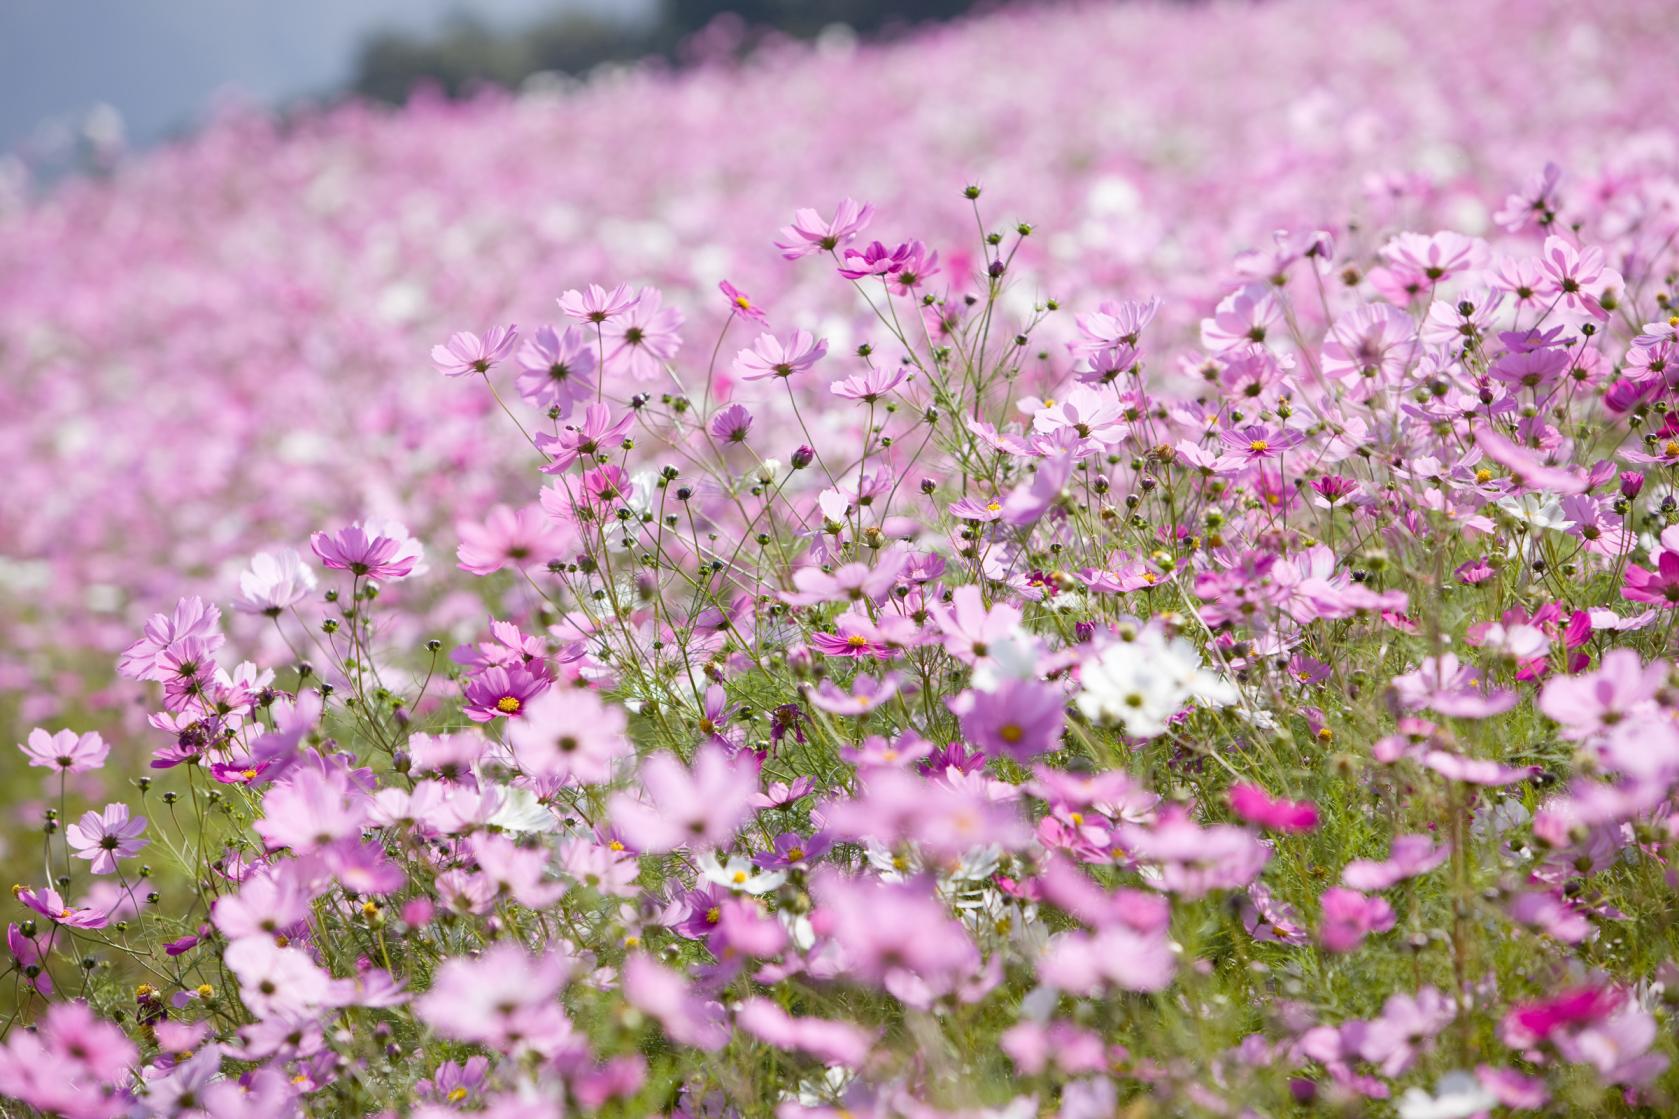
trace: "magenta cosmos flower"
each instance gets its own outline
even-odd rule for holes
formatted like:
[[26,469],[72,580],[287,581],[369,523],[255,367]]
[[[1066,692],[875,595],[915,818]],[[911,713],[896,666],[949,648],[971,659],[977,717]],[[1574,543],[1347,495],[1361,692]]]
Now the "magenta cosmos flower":
[[311,538],[311,548],[327,568],[350,571],[354,575],[382,581],[391,581],[405,577],[413,572],[422,555],[422,549],[399,523],[357,522],[334,533],[317,532]]
[[751,348],[739,351],[733,365],[734,370],[744,381],[755,381],[773,377],[786,378],[808,370],[824,357],[827,351],[827,341],[816,339],[809,331],[800,330],[784,335],[761,334]]
[[470,680],[465,687],[466,706],[462,712],[475,722],[489,722],[499,718],[519,715],[530,701],[547,690],[551,683],[548,678],[521,667],[507,668],[497,666],[487,669]]
[[130,818],[128,806],[120,803],[106,805],[102,812],[87,811],[78,823],[70,825],[66,830],[66,839],[77,856],[91,862],[91,871],[96,874],[109,874],[117,871],[117,859],[131,857],[150,842],[140,837],[146,825],[145,817]]
[[747,294],[728,281],[724,280],[719,283],[719,289],[729,303],[733,314],[753,320],[766,328],[770,325],[767,317],[753,302]]
[[52,734],[40,727],[30,731],[27,742],[18,746],[33,766],[54,769],[70,774],[88,771],[103,765],[109,753],[109,747],[97,732],[79,734],[65,729]]
[[457,377],[487,373],[491,367],[507,357],[517,340],[517,326],[511,324],[504,327],[493,327],[482,336],[466,331],[455,332],[445,344],[434,346],[431,355],[435,367],[447,377]]

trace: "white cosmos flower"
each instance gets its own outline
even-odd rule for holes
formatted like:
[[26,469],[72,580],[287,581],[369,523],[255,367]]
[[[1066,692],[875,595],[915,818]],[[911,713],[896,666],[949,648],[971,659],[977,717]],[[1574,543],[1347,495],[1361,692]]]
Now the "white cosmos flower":
[[781,871],[761,871],[749,861],[738,857],[723,859],[720,854],[714,853],[700,860],[699,867],[702,876],[714,883],[732,891],[757,895],[769,892],[779,887],[786,880],[787,874]]
[[295,550],[286,549],[275,553],[259,553],[251,559],[251,567],[240,575],[240,595],[235,604],[240,612],[276,616],[309,595],[317,585],[315,575]]
[[1227,706],[1237,701],[1238,694],[1231,683],[1206,669],[1196,648],[1182,637],[1167,638],[1157,627],[1143,630],[1135,640],[1110,643],[1080,664],[1081,691],[1075,701],[1080,711],[1093,721],[1120,725],[1129,736],[1156,737],[1167,729],[1169,719],[1192,699],[1206,706]]
[[1498,1105],[1497,1097],[1472,1074],[1458,1070],[1444,1074],[1438,1083],[1433,1096],[1419,1088],[1410,1088],[1398,1099],[1396,1110],[1401,1119],[1462,1119],[1488,1111]]

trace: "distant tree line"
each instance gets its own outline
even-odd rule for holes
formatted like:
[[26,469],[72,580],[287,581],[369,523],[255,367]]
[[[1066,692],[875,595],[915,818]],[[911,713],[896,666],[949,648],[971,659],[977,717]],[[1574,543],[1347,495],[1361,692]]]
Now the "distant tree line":
[[[430,84],[453,96],[483,84],[515,86],[535,73],[581,74],[603,63],[654,57],[677,61],[702,30],[723,31],[722,46],[743,51],[770,32],[806,39],[840,23],[867,37],[887,36],[918,24],[952,18],[975,6],[976,0],[661,0],[650,18],[632,21],[597,13],[561,9],[517,31],[494,29],[467,14],[456,18],[439,34],[424,37],[394,30],[377,33],[362,46],[352,87],[357,94],[380,100],[401,101],[418,85]],[[719,35],[706,36],[712,50],[719,49]]]

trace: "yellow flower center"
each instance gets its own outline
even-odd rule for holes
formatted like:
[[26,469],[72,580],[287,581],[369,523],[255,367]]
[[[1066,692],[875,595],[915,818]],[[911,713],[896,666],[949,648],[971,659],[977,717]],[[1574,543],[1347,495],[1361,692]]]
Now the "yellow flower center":
[[628,948],[635,948],[640,946],[641,938],[637,935],[631,934],[624,937],[624,945]]
[[1250,451],[1254,453],[1262,453],[1269,449],[1268,441],[1261,439],[1250,440],[1249,447]]
[[503,713],[510,714],[516,713],[520,710],[521,704],[520,700],[516,697],[512,696],[503,696],[496,702],[496,708]]
[[1679,441],[1669,440],[1664,445],[1664,453],[1668,456],[1674,456],[1679,455]]
[[847,637],[846,642],[849,647],[854,648],[861,648],[867,646],[867,640],[864,636],[854,634]]
[[469,1093],[467,1089],[463,1087],[456,1087],[447,1094],[447,1101],[454,1104],[466,1099]]
[[621,852],[625,850],[625,845],[620,841],[614,839],[609,841],[608,848],[615,852]]
[[1073,812],[1069,814],[1069,821],[1075,826],[1082,826],[1084,819],[1083,813],[1077,812]]
[[1000,511],[1002,507],[1000,502],[992,501],[987,504],[986,507],[987,511],[994,512]]
[[1475,474],[1475,479],[1478,484],[1484,484],[1492,480],[1493,476],[1493,472],[1486,468],[1479,468]]
[[803,859],[805,855],[805,851],[799,847],[793,847],[788,850],[787,857],[789,861],[798,861]]
[[241,771],[241,776],[244,780],[249,781],[254,780],[258,775],[258,771],[253,768],[248,768]]
[[744,294],[736,297],[735,302],[738,307],[743,310],[749,310],[752,306],[748,298]]
[[738,870],[733,873],[732,878],[733,883],[737,885],[743,885],[748,881],[748,876],[744,871]]
[[707,924],[716,924],[720,919],[720,908],[716,906],[712,906],[706,911],[705,918]]
[[199,985],[196,989],[197,995],[202,999],[208,1000],[214,996],[215,992],[213,986],[207,983]]
[[1005,743],[1016,744],[1020,742],[1024,736],[1023,730],[1018,724],[1008,723],[999,728],[998,735]]

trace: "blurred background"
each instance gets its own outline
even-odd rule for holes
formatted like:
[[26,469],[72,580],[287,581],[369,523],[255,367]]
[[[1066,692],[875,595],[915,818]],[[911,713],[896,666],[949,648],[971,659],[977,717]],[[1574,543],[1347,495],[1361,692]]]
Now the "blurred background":
[[886,37],[981,6],[973,0],[349,0],[126,0],[122,1],[7,0],[0,8],[0,148],[23,157],[37,170],[95,165],[123,147],[145,147],[189,131],[219,104],[242,102],[281,109],[333,101],[354,94],[392,103],[405,100],[420,87],[459,97],[485,85],[513,88],[554,76],[581,76],[602,65],[648,58],[679,64],[698,55],[744,53],[771,37]]

